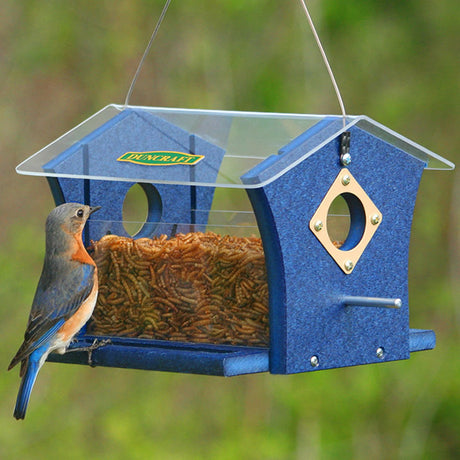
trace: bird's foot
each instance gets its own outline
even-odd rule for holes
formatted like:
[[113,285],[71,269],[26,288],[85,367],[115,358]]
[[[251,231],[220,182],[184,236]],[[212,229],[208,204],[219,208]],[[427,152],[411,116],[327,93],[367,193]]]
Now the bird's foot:
[[84,351],[88,352],[88,363],[91,367],[95,367],[94,366],[92,359],[92,354],[94,350],[112,343],[111,339],[106,339],[100,340],[96,338],[91,345],[85,347],[73,348],[69,350],[67,350],[67,352]]
[[94,350],[112,343],[113,342],[109,339],[98,340],[97,337],[89,347],[87,347],[88,355],[88,366],[89,364],[92,368],[93,367],[92,354]]

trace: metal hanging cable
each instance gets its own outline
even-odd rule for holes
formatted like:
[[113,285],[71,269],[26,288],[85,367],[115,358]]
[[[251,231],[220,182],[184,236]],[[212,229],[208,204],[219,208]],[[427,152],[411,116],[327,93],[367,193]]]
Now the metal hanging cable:
[[145,50],[139,63],[127,93],[124,104],[125,107],[129,105],[129,101],[136,82],[145,60],[149,52],[153,42],[155,39],[159,29],[169,7],[171,0],[166,0],[165,4],[152,34]]

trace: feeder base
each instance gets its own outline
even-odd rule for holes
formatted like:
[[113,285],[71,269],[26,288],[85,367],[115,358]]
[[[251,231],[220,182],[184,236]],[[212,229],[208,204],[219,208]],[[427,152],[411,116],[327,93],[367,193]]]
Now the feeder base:
[[409,329],[409,344],[410,352],[422,351],[434,349],[436,344],[436,336],[434,330],[414,329]]
[[[111,343],[107,346],[101,346],[92,352],[91,361],[91,366],[102,366],[197,374],[221,376],[232,376],[264,372],[269,372],[269,352],[267,348],[220,346],[212,345],[178,343],[136,339],[118,338],[110,337]],[[84,350],[61,355],[53,353],[48,356],[48,361],[75,364],[88,364],[88,352]],[[100,337],[90,336],[83,336],[69,346],[69,350],[90,347],[96,338],[101,339]]]

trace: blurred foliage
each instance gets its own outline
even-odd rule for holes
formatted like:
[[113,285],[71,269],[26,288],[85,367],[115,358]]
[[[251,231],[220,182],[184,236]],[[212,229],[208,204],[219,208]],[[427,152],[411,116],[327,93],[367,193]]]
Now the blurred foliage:
[[[230,379],[50,364],[42,368],[25,422],[16,422],[11,415],[19,382],[16,371],[0,373],[0,459],[96,458],[109,459],[368,459],[453,459],[460,450],[458,431],[460,420],[460,372],[457,353],[459,342],[459,194],[458,173],[427,171],[422,181],[414,220],[410,267],[411,327],[435,328],[439,340],[436,350],[413,355],[409,361],[289,376],[254,375]],[[15,165],[108,103],[122,103],[139,59],[163,5],[161,0],[2,0],[0,7],[0,152],[2,189],[0,238],[0,330],[2,339],[1,368],[5,369],[19,345],[40,270],[44,249],[43,220],[53,203],[44,179],[16,176]],[[309,113],[338,113],[336,99],[298,1],[270,2],[259,0],[196,0],[192,2],[173,2],[130,101],[138,105]],[[455,0],[361,1],[324,0],[307,2],[339,82],[349,114],[364,113],[454,162],[460,159],[459,67],[458,6]]]

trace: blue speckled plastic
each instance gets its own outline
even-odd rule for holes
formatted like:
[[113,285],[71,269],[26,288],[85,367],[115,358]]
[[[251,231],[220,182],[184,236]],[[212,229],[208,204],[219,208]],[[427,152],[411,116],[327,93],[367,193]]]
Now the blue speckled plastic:
[[43,168],[49,172],[66,174],[99,176],[104,177],[135,177],[150,183],[152,172],[149,166],[116,161],[121,155],[127,152],[141,152],[158,150],[175,151],[205,155],[205,158],[195,165],[188,167],[181,165],[155,166],[155,177],[159,180],[168,180],[189,182],[193,174],[198,180],[214,182],[224,153],[223,149],[208,142],[168,122],[161,118],[141,109],[126,109],[89,134],[47,163]]
[[[408,257],[410,231],[414,204],[424,163],[354,126],[351,130],[351,150],[352,162],[349,169],[382,213],[383,221],[351,274],[344,274],[308,228],[309,222],[341,168],[339,161],[339,140],[332,141],[272,183],[262,188],[248,190],[256,214],[264,245],[268,269],[270,296],[270,371],[274,373],[292,373],[409,358]],[[339,299],[343,295],[401,298],[404,305],[399,309],[348,307],[341,305]],[[294,142],[284,150],[279,160],[293,162],[310,148],[310,139],[307,134],[301,142]],[[320,362],[316,368],[311,365],[311,356],[316,356]],[[327,138],[330,126],[323,122],[324,138]],[[317,143],[321,142],[321,133],[317,129],[314,133]],[[384,348],[384,356],[379,358],[376,353],[377,348]],[[256,173],[259,177],[267,172],[258,168]],[[251,182],[251,171],[243,178]],[[276,161],[266,167],[276,168]],[[329,124],[337,123],[332,119]]]
[[[173,372],[200,374],[222,376],[232,376],[253,373],[267,372],[269,368],[269,354],[267,349],[197,344],[185,344],[141,339],[111,338],[112,344],[100,347],[92,352],[92,365]],[[84,351],[75,351],[62,355],[50,354],[47,361],[77,364],[88,364],[88,353]],[[70,350],[90,346],[96,337],[84,336],[70,346]]]
[[[214,192],[214,188],[182,185],[149,184],[150,166],[115,161],[123,154],[130,151],[142,152],[155,150],[176,151],[199,154],[205,156],[200,162],[192,166],[183,165],[155,166],[155,175],[163,180],[206,181],[214,182],[224,154],[224,150],[199,137],[141,109],[126,109],[67,149],[45,165],[46,170],[53,173],[107,176],[110,169],[111,174],[122,176],[129,170],[141,179],[149,204],[149,213],[146,222],[173,222],[169,229],[163,224],[160,231],[169,235],[175,232],[190,232],[190,225],[179,226],[175,223],[206,223],[197,221],[193,209],[208,211],[211,207]],[[62,177],[56,178],[48,177],[56,204],[73,201],[102,206],[101,210],[93,218],[85,233],[86,242],[98,239],[108,231],[114,234],[128,236],[122,223],[123,202],[128,191],[135,183],[130,182],[78,179]],[[146,224],[136,237],[150,237],[156,234],[154,225]],[[206,213],[200,213],[201,221],[206,220]],[[107,222],[112,222],[111,226],[107,228]],[[106,221],[99,225],[97,221]]]

